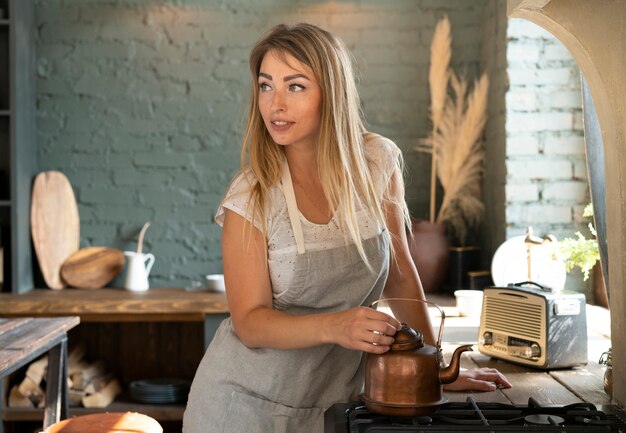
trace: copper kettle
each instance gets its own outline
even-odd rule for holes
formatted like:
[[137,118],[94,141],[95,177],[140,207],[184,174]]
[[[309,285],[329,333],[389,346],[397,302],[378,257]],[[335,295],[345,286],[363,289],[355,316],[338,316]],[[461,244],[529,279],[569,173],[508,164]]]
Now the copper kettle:
[[451,362],[447,367],[442,367],[441,340],[445,315],[442,309],[435,304],[425,301],[411,299],[389,298],[374,302],[371,307],[375,308],[400,302],[405,304],[400,308],[407,309],[407,302],[421,302],[435,306],[441,313],[441,322],[436,347],[425,344],[421,333],[403,323],[402,329],[396,332],[393,343],[389,351],[383,354],[365,353],[365,389],[362,397],[369,411],[381,414],[399,416],[418,416],[431,414],[448,399],[443,395],[443,385],[455,381],[459,374],[461,352],[473,350],[471,345],[460,346],[454,351]]

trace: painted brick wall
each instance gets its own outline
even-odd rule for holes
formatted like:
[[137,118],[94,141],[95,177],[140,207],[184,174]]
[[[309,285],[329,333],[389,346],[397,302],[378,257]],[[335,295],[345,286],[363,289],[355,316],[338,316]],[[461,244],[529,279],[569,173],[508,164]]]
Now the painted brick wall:
[[79,204],[82,246],[103,245],[134,250],[138,232],[145,221],[153,222],[146,235],[145,249],[157,255],[151,278],[153,287],[183,285],[208,273],[221,272],[220,228],[211,220],[228,182],[239,166],[239,148],[249,86],[247,51],[263,31],[275,23],[307,21],[320,25],[342,37],[352,50],[361,73],[360,88],[369,128],[392,138],[403,149],[409,170],[407,196],[413,214],[425,216],[429,157],[415,153],[411,147],[428,132],[428,106],[427,69],[430,40],[437,20],[446,12],[450,17],[454,34],[454,67],[475,75],[478,69],[484,1],[449,0],[334,2],[271,0],[189,0],[167,1],[132,0],[37,0],[38,47],[37,76],[39,168],[62,170],[72,182]]
[[[574,233],[579,230],[587,234],[586,223],[582,218],[582,209],[590,201],[587,175],[582,120],[582,100],[580,90],[580,71],[566,48],[551,34],[531,22],[518,19],[510,19],[508,27],[508,73],[510,86],[506,96],[507,113],[506,128],[507,139],[506,152],[506,238],[524,234],[529,224],[537,235],[554,234],[557,238],[574,237]],[[579,290],[583,285],[579,273],[575,272],[568,276],[567,287]]]

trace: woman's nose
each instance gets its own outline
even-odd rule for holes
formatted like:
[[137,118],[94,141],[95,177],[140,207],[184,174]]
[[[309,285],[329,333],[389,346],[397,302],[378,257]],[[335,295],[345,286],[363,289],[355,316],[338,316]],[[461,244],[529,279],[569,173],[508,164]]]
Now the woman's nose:
[[272,99],[271,107],[270,107],[272,112],[276,112],[285,111],[286,109],[286,101],[284,95],[280,92],[275,92]]

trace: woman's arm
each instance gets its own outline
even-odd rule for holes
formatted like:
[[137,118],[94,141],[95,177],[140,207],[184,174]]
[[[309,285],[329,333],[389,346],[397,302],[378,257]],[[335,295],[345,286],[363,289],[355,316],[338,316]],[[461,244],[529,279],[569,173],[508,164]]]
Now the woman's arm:
[[[403,208],[404,198],[404,188],[400,170],[396,168],[391,178],[387,194],[388,199],[383,206],[387,225],[392,241],[394,254],[390,257],[389,274],[383,293],[384,298],[403,298],[425,300],[425,296],[417,270],[410,254],[409,245],[406,232]],[[401,317],[408,325],[422,333],[427,344],[434,345],[436,341],[428,312],[427,304],[419,303],[410,303],[410,312],[403,312]]]
[[308,315],[292,315],[273,309],[271,286],[266,253],[267,244],[263,234],[248,221],[230,210],[226,210],[222,236],[223,263],[228,304],[235,331],[244,345],[253,348],[295,349],[315,346],[329,343],[338,344],[346,348],[374,353],[382,353],[388,350],[399,323],[385,314],[366,307],[359,307],[340,312]]
[[[391,258],[389,276],[384,289],[384,297],[394,297],[425,300],[424,292],[416,269],[410,254],[406,233],[403,212],[404,189],[400,170],[396,169],[391,179],[388,191],[389,201],[385,203],[384,210],[388,228],[392,239],[395,255]],[[466,390],[489,391],[495,390],[497,387],[510,388],[511,384],[502,373],[495,369],[487,368],[479,368],[460,372],[459,377],[454,383],[443,386],[448,391],[461,391]],[[435,339],[426,304],[422,304],[422,308],[414,310],[409,320],[402,317],[409,325],[423,333],[426,344],[435,345]]]

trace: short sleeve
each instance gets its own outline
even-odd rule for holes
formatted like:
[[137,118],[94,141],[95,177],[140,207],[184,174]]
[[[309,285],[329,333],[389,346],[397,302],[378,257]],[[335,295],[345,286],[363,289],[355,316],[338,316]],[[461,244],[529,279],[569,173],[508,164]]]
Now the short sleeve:
[[232,181],[224,198],[220,204],[215,216],[216,223],[223,227],[225,215],[225,210],[228,209],[236,213],[252,223],[257,229],[262,230],[262,226],[258,220],[258,218],[254,218],[252,211],[251,197],[254,181],[252,174],[240,173]]
[[379,193],[383,194],[387,187],[395,169],[400,166],[401,151],[394,142],[382,136],[368,132],[365,136],[365,152],[371,168],[375,184]]

